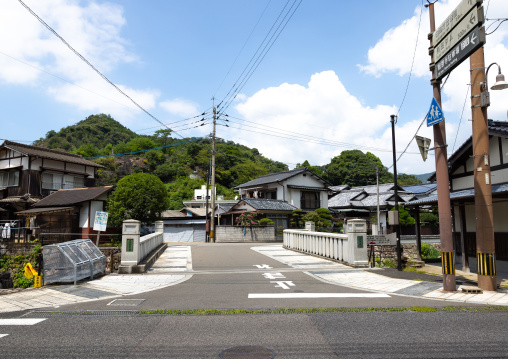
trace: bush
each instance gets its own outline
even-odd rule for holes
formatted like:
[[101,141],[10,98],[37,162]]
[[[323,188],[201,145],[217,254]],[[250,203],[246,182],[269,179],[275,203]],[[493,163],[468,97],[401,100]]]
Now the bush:
[[421,247],[422,260],[423,259],[436,259],[440,257],[441,256],[441,252],[427,243],[423,243]]
[[258,221],[260,222],[258,222],[260,226],[274,225],[275,224],[271,219],[267,218],[263,218]]
[[[10,273],[13,281],[13,288],[27,288],[33,286],[33,279],[27,279],[24,275],[24,269],[25,265],[30,262],[35,268],[38,259],[42,251],[42,246],[38,243],[29,254],[23,255],[17,255],[3,256],[0,260],[0,271]],[[33,241],[37,242],[38,240]]]

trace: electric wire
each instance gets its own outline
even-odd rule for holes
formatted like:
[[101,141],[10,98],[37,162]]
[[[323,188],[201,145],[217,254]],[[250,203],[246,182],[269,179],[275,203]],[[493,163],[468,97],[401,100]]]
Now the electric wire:
[[[141,106],[111,81],[94,66],[82,55],[76,50],[62,37],[49,25],[41,18],[29,7],[21,0],[18,0],[21,5],[26,9],[42,24],[51,32],[57,37],[77,56],[83,61],[91,68],[102,78],[112,86],[119,92],[127,98],[137,107],[144,112],[153,119],[168,129],[171,129],[164,125],[162,121],[161,121]],[[174,133],[183,138],[181,135],[174,131]]]
[[273,28],[278,21],[284,10],[287,6],[290,0],[287,0],[286,4],[285,5],[279,14],[277,18],[270,29],[254,54],[251,58],[248,64],[247,64],[242,72],[228,92],[225,96],[223,100],[217,105],[217,108],[220,108],[221,105],[224,100],[233,90],[238,82],[239,82],[245,72],[257,54],[271,32]]
[[411,66],[407,83],[403,97],[402,101],[398,109],[396,117],[397,116],[398,116],[403,105],[408,92],[415,60],[418,43],[419,33],[420,33],[421,21],[423,12],[424,4],[423,0],[422,0],[420,13],[418,27],[414,50],[413,55]]
[[[235,83],[232,88],[240,81],[239,84],[231,95],[227,98],[228,95],[221,101],[218,107],[220,113],[224,112],[230,105],[243,88],[264,59],[291,19],[303,0],[300,0],[298,4],[284,24],[284,21],[295,5],[297,0],[295,0],[289,9],[286,13],[274,32],[257,57],[250,67],[249,66],[263,44],[265,40],[261,44],[238,79]],[[289,2],[289,0],[288,1],[274,24],[265,38],[268,36],[283,12]],[[221,107],[219,106],[226,100],[226,104]],[[244,77],[243,75],[247,69],[247,72]],[[283,23],[282,29],[280,29]]]
[[464,102],[463,108],[461,113],[461,117],[460,118],[459,123],[456,134],[453,147],[452,149],[452,153],[454,153],[455,147],[459,132],[463,116],[467,101],[470,88],[470,86],[467,86],[467,90],[466,95]]
[[247,44],[258,25],[260,21],[267,9],[271,2],[271,0],[269,0],[267,4],[258,19],[255,25],[244,44],[237,55],[220,84],[216,91],[215,92],[214,96],[215,98],[215,94],[219,91],[227,77],[236,63],[239,57],[243,51],[246,45]]
[[[494,33],[499,28],[502,23],[508,20],[508,18],[504,19],[497,19],[494,23],[489,26],[489,28],[498,21],[499,21],[499,23],[497,27],[492,31],[490,33],[486,33],[486,35],[490,35]],[[487,29],[488,31],[488,28]]]

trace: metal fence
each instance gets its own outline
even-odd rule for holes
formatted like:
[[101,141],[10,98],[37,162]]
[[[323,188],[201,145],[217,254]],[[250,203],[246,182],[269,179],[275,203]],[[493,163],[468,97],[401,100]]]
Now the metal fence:
[[107,262],[106,256],[88,239],[80,239],[57,244],[43,246],[43,261],[44,283],[59,282],[74,282],[74,285],[79,280],[89,277],[92,279],[94,275],[105,271]]

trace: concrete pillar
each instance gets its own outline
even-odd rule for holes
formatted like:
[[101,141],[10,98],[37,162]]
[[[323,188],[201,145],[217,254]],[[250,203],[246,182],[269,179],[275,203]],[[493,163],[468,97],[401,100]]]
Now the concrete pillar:
[[140,221],[136,220],[127,220],[123,222],[122,229],[122,245],[121,264],[118,272],[125,273],[130,273],[129,268],[138,264],[139,260],[139,255],[140,225]]
[[155,224],[155,232],[158,233],[163,233],[164,231],[164,222],[162,221],[156,221]]
[[347,223],[349,255],[347,262],[352,265],[356,267],[368,267],[369,263],[368,263],[367,240],[366,238],[367,234],[367,225],[366,220],[362,219],[349,219]]

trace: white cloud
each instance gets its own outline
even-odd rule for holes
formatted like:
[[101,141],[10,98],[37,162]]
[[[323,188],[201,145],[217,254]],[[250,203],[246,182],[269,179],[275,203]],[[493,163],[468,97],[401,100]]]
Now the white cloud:
[[178,98],[171,100],[167,100],[160,103],[161,107],[171,114],[183,117],[191,117],[195,116],[199,114],[199,105],[193,102],[183,99]]
[[[1,1],[0,6],[0,41],[4,55],[0,55],[0,82],[21,85],[36,86],[59,102],[64,103],[81,110],[109,113],[123,123],[139,111],[130,101],[121,95],[78,57],[59,39],[46,28],[17,1]],[[43,2],[37,1],[24,1],[27,5],[75,49],[101,72],[106,75],[123,63],[135,61],[136,57],[126,50],[126,42],[119,34],[126,21],[123,16],[123,9],[118,5],[91,1],[84,4],[74,0],[48,0]],[[122,89],[139,104],[147,109],[153,108],[158,94],[156,90],[138,90],[116,83]]]
[[[356,97],[349,93],[333,71],[325,71],[313,75],[307,87],[296,84],[286,84],[261,90],[236,107],[243,121],[230,118],[230,129],[225,138],[231,138],[248,146],[257,148],[263,155],[282,162],[294,164],[307,160],[314,165],[326,164],[343,150],[360,149],[365,152],[369,151],[381,157],[385,165],[391,163],[391,132],[389,128],[390,115],[397,112],[395,106],[378,105],[371,107],[363,105]],[[404,125],[409,127],[408,132],[415,131],[417,126]],[[400,140],[399,147],[405,146],[408,140]],[[285,139],[290,136],[293,140]]]

